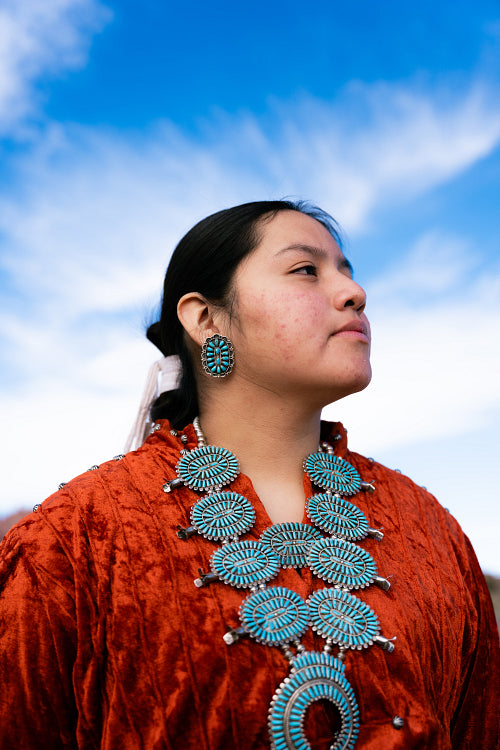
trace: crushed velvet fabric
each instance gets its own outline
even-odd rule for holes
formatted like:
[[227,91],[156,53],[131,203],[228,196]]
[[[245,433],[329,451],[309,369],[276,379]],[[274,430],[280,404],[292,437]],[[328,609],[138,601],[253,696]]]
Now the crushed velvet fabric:
[[[272,695],[290,670],[282,652],[246,638],[228,647],[221,638],[227,629],[239,625],[237,611],[246,593],[218,582],[199,590],[192,584],[200,568],[207,572],[209,556],[217,545],[197,535],[183,542],[176,535],[177,526],[189,526],[189,510],[198,496],[184,487],[166,495],[161,485],[173,477],[182,445],[165,420],[140,449],[75,478],[14,527],[2,542],[0,566],[0,747],[4,750],[70,749],[141,750],[191,749],[196,750],[257,750],[269,748],[267,714]],[[395,652],[388,654],[375,647],[346,654],[346,674],[359,699],[361,727],[356,747],[366,750],[476,748],[491,750],[499,747],[499,662],[498,637],[489,595],[471,546],[454,519],[428,493],[403,476],[348,450],[345,432],[339,424],[323,426],[323,440],[340,431],[336,453],[352,463],[366,481],[375,481],[376,493],[359,493],[354,501],[365,512],[372,527],[384,528],[384,541],[364,540],[361,545],[374,556],[381,576],[392,576],[389,593],[372,586],[359,594],[377,613],[385,637],[397,636]],[[332,718],[320,703],[306,720],[312,748],[328,748],[332,735]],[[282,570],[275,582],[293,589],[305,597],[324,584],[307,570]],[[256,539],[271,523],[248,478],[241,474],[231,487],[250,498],[256,510],[257,522],[245,538]],[[309,630],[302,641],[308,649],[321,649],[325,642]],[[191,425],[186,428],[188,450],[195,447],[197,438]],[[392,726],[395,715],[405,720],[401,730]],[[313,493],[308,478],[303,479],[306,496]]]

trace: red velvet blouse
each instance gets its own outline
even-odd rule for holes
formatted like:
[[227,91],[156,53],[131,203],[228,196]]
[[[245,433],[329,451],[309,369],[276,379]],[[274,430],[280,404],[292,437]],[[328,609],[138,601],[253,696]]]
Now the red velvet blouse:
[[[176,537],[177,526],[189,526],[189,511],[198,495],[184,487],[165,494],[161,486],[174,475],[181,447],[194,448],[197,440],[192,426],[186,427],[187,447],[170,434],[168,422],[161,422],[161,428],[138,450],[75,478],[11,530],[2,543],[0,561],[0,749],[5,750],[70,749],[133,750],[187,749],[200,750],[261,750],[269,748],[267,712],[273,694],[290,670],[282,652],[247,638],[227,647],[222,634],[239,624],[237,611],[246,593],[219,582],[198,590],[192,583],[200,568],[207,572],[209,556],[218,545],[196,534],[185,542]],[[471,546],[454,519],[429,494],[402,475],[347,450],[345,431],[338,425],[324,425],[324,440],[339,431],[336,453],[351,462],[366,481],[375,481],[375,494],[360,493],[354,498],[373,528],[384,527],[384,540],[366,539],[360,544],[375,557],[380,576],[392,576],[388,593],[373,585],[359,594],[376,612],[384,636],[398,638],[392,655],[375,646],[346,654],[346,675],[359,700],[361,727],[356,747],[368,750],[469,748],[491,750],[499,747],[499,660],[498,637],[489,595]],[[272,582],[295,590],[304,598],[325,585],[307,570],[286,569]],[[256,525],[244,538],[256,539],[271,523],[248,478],[240,475],[231,488],[249,498],[256,510]],[[331,716],[320,704],[307,721],[307,733],[313,748],[328,747],[323,740],[332,736]],[[309,630],[302,640],[307,648],[320,650],[325,642]],[[306,497],[313,493],[308,478],[304,479]],[[405,722],[399,730],[392,723],[397,715]]]

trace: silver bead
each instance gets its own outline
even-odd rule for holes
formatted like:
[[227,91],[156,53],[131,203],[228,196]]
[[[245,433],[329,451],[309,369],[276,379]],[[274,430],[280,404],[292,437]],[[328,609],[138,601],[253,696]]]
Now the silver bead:
[[380,576],[377,575],[373,580],[374,583],[382,589],[382,590],[387,591],[389,590],[391,585],[389,580]]
[[41,505],[42,504],[35,504],[33,507],[33,512],[37,512]]
[[199,418],[200,417],[196,416],[193,421],[193,425],[198,441],[198,447],[206,446],[206,442],[200,423]]
[[239,628],[232,629],[227,632],[223,635],[223,639],[226,645],[231,645],[236,642],[245,634],[245,630],[241,627],[237,627]]
[[99,465],[93,465],[87,470],[90,471],[94,471],[98,469],[99,469]]
[[373,538],[378,539],[376,540],[381,541],[383,539],[384,535],[382,531],[383,530],[377,529],[368,528],[368,535]]
[[375,492],[375,487],[373,481],[372,482],[368,482],[362,481],[361,484],[361,490],[367,492],[371,494],[371,493]]
[[294,658],[294,654],[286,644],[283,644],[281,647],[283,653],[287,659],[291,662],[292,662]]
[[194,580],[194,584],[197,588],[201,588],[217,580],[218,580],[218,576],[212,572],[207,573],[203,573],[201,569],[199,569],[200,577]]
[[58,486],[58,490],[60,490],[68,483],[64,482],[61,482]]
[[180,439],[183,444],[187,444],[188,440],[188,439],[187,435],[182,435]]
[[[195,527],[191,526],[185,528],[178,524],[177,529],[177,537],[185,541],[189,539],[197,530]],[[200,572],[201,574],[201,569]]]
[[392,724],[395,729],[399,730],[403,728],[404,724],[404,720],[402,717],[398,716],[394,716],[392,720]]
[[178,434],[177,430],[173,429],[170,430],[170,435],[174,436],[174,437],[178,436]]
[[118,454],[113,457],[113,460],[117,461],[123,459],[125,456],[125,454]]
[[395,648],[393,641],[397,638],[388,639],[381,635],[376,635],[373,641],[382,648],[382,650],[389,652],[387,653],[392,653]]

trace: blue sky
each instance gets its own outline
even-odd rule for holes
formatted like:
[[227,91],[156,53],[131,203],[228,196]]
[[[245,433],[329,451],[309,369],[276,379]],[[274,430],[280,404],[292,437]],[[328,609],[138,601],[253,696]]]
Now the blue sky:
[[106,2],[91,0],[3,0],[0,10],[0,387],[3,465],[0,513],[31,506],[53,491],[58,483],[121,451],[136,412],[147,370],[157,353],[143,338],[144,325],[159,297],[165,267],[176,240],[198,219],[219,208],[247,200],[292,196],[310,199],[332,213],[345,229],[347,252],[368,292],[368,310],[374,331],[374,381],[368,390],[326,410],[347,425],[352,447],[406,473],[431,490],[460,521],[472,540],[484,569],[500,574],[498,461],[500,285],[499,220],[500,151],[500,9],[497,2],[317,2],[312,12],[301,3]]

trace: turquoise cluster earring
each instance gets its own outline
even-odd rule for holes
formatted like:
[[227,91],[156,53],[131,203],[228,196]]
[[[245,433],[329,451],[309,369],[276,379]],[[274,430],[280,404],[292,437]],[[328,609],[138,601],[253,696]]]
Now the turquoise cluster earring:
[[234,349],[232,343],[227,337],[217,334],[205,339],[201,353],[201,360],[204,372],[213,377],[220,378],[227,376],[232,371],[234,364]]

